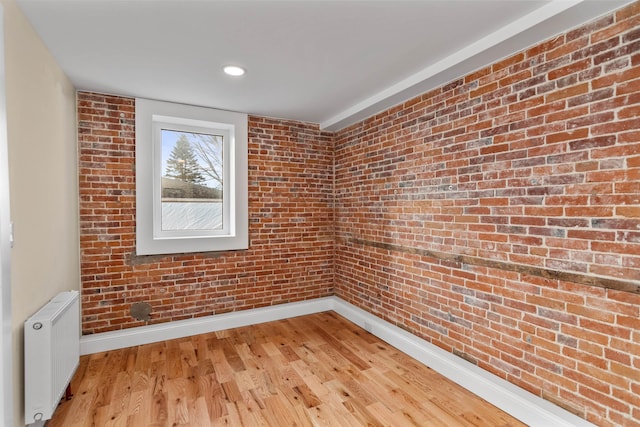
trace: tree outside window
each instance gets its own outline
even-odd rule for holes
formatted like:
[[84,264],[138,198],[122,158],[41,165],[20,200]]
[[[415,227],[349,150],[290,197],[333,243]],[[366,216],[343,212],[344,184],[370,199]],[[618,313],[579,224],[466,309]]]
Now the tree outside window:
[[162,144],[164,172],[162,179],[162,229],[169,230],[218,229],[222,227],[223,169],[223,136],[163,129],[162,134]]

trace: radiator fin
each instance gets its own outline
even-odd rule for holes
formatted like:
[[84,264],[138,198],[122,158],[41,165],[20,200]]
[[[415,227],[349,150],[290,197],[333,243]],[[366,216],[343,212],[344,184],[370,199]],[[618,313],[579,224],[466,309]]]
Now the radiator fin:
[[61,292],[26,321],[24,327],[25,349],[25,421],[30,424],[36,421],[50,419],[79,364],[79,348],[80,328],[79,295],[78,291]]

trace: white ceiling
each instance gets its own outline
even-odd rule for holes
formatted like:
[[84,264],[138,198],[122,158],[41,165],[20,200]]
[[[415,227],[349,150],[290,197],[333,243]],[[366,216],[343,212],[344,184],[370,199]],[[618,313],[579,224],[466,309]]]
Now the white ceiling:
[[[78,89],[163,100],[243,112],[265,116],[314,122],[329,130],[337,130],[423,92],[623,5],[631,0],[551,0],[346,1],[192,0],[18,0],[19,5],[67,75]],[[235,63],[248,69],[242,78],[229,78],[222,73],[222,66]]]

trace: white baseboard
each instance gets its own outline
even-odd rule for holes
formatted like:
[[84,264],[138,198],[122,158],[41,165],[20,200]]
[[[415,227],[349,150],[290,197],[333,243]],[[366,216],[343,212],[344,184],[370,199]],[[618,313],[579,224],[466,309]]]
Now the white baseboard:
[[82,336],[80,340],[80,354],[84,355],[156,342],[251,325],[332,310],[334,297],[323,298],[240,311],[146,326]]
[[239,327],[332,310],[381,339],[516,418],[532,427],[594,426],[591,423],[482,369],[477,366],[361,309],[356,307],[337,297],[326,297],[312,300],[180,321],[84,336],[80,339],[81,354],[89,354],[227,329]]
[[570,426],[585,427],[594,425],[579,417],[497,376],[398,327],[338,298],[334,297],[332,310],[386,342],[456,383],[484,399],[507,413],[532,427],[565,427]]

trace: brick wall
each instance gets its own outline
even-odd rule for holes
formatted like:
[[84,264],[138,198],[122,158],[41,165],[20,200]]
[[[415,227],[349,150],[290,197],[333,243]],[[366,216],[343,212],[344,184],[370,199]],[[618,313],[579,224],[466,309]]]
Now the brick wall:
[[250,249],[245,251],[167,256],[137,257],[135,253],[135,110],[134,99],[83,92],[78,94],[78,109],[82,306],[82,333],[88,334],[138,326],[148,323],[133,318],[130,312],[132,304],[141,302],[151,304],[151,324],[321,297],[333,293],[333,204],[332,135],[320,132],[317,125],[255,117],[249,117],[249,193]]
[[335,140],[336,248],[336,295],[581,416],[601,425],[640,426],[640,141],[640,2],[496,63],[339,132]]
[[152,257],[135,257],[134,104],[132,99],[89,93],[78,94],[83,322],[84,334],[144,325],[130,316],[131,303],[146,302],[152,305],[151,324],[330,295],[336,295],[597,424],[640,426],[640,64],[640,5],[636,4],[501,61],[333,135],[319,131],[317,125],[249,117],[250,250],[233,252]]

